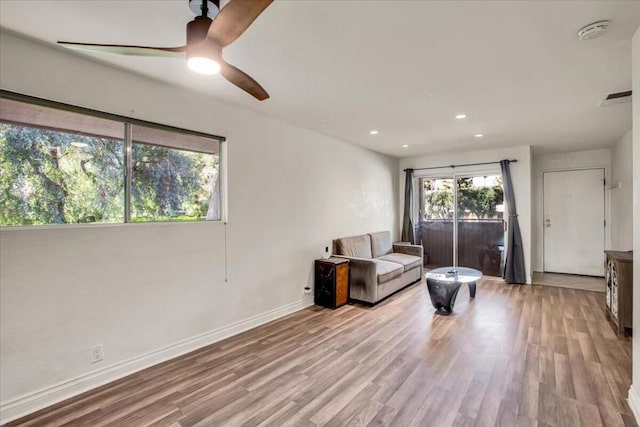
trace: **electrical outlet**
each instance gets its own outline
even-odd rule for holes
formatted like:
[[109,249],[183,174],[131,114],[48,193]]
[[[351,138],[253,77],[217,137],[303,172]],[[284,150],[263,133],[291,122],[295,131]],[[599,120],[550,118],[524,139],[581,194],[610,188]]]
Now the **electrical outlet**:
[[305,286],[304,289],[304,293],[308,294],[309,293],[311,292],[311,288],[309,286]]
[[95,363],[103,360],[104,359],[104,355],[103,346],[101,345],[96,345],[89,348],[90,361],[91,363]]

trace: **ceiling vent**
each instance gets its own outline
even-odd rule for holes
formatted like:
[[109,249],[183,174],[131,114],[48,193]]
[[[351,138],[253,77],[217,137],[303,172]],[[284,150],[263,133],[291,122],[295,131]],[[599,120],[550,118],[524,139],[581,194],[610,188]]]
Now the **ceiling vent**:
[[624,91],[610,94],[606,95],[600,104],[601,107],[605,107],[617,104],[631,102],[632,96],[632,90],[627,90],[629,91]]

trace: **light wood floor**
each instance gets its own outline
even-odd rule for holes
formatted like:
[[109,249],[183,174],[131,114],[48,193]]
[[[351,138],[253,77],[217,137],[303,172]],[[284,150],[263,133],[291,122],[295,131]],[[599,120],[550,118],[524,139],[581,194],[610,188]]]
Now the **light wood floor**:
[[349,305],[335,311],[313,307],[190,354],[130,376],[21,421],[25,425],[96,425],[250,426],[377,425],[406,426],[493,425],[606,426],[636,425],[625,400],[630,383],[631,363],[631,341],[617,338],[603,316],[602,294],[542,286],[509,286],[496,279],[479,281],[476,300],[470,302],[466,286],[460,291],[453,316],[435,316],[423,281],[373,307]]
[[601,277],[583,276],[578,275],[538,272],[533,272],[533,283],[544,285],[569,288],[595,292],[600,292],[604,293],[606,289],[605,279]]

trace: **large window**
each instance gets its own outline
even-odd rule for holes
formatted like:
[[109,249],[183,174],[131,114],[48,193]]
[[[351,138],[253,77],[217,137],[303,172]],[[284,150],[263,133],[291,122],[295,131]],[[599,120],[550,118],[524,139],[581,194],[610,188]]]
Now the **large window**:
[[420,178],[420,207],[419,238],[425,249],[427,267],[432,268],[457,265],[479,269],[487,275],[500,276],[504,256],[504,210],[502,178],[498,173],[477,175],[456,175],[441,177],[428,177]]
[[137,122],[133,123],[0,97],[0,226],[17,225],[170,221],[220,220],[220,139],[191,132],[164,128]]
[[199,137],[183,135],[176,139],[177,134],[146,127],[133,126],[131,209],[131,221],[136,222],[150,221],[219,219],[219,188],[218,177],[219,165],[218,144],[211,144]]

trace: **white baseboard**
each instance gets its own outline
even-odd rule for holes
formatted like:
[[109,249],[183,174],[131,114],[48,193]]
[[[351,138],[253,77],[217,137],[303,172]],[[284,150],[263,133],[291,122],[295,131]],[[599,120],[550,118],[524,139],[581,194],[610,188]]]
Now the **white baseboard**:
[[640,396],[638,393],[638,389],[632,384],[629,390],[627,402],[628,402],[629,406],[633,413],[636,420],[636,422],[640,422]]
[[188,339],[100,369],[0,403],[0,424],[4,424],[82,393],[162,362],[169,360],[274,320],[302,309],[313,305],[313,299],[306,298],[229,325],[222,327]]

